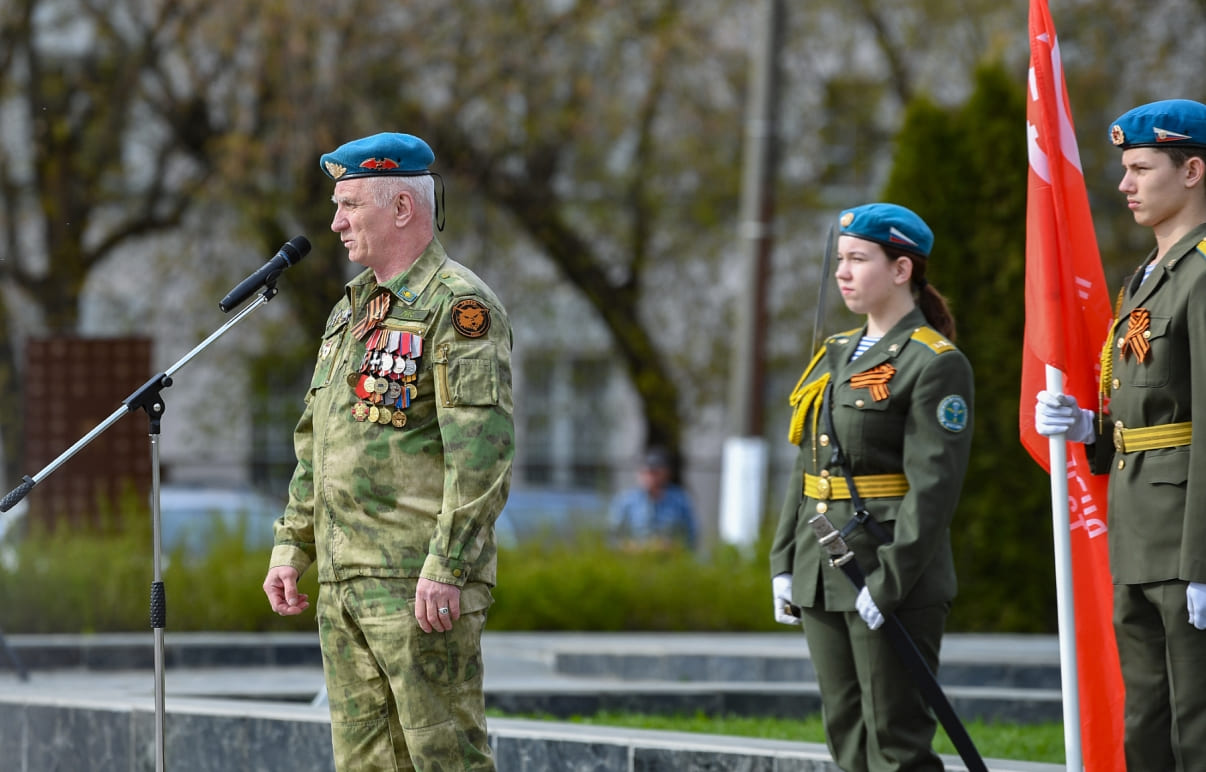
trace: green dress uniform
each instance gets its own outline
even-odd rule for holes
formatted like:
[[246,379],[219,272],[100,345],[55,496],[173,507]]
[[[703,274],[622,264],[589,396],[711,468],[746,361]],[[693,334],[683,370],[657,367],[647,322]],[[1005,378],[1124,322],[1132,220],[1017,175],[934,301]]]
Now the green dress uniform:
[[1101,433],[1090,454],[1095,473],[1109,473],[1108,518],[1110,563],[1115,589],[1115,632],[1125,685],[1126,753],[1129,771],[1206,770],[1206,633],[1187,623],[1185,588],[1188,582],[1206,582],[1206,448],[1189,443],[1193,416],[1206,414],[1206,227],[1204,223],[1178,241],[1145,279],[1142,267],[1125,287],[1117,319],[1103,356],[1103,394],[1109,405],[1096,426]]
[[[320,586],[317,611],[331,713],[335,758],[339,769],[444,769],[455,758],[457,770],[494,769],[485,728],[480,637],[496,576],[494,523],[508,496],[514,446],[510,360],[511,330],[503,305],[481,279],[449,257],[435,238],[409,270],[379,285],[370,269],[353,279],[328,318],[303,413],[295,431],[296,465],[286,510],[276,524],[271,566],[292,565],[301,573],[315,562]],[[415,589],[419,577],[461,586],[461,617],[448,633],[423,634],[414,616]]]
[[[897,614],[933,671],[937,669],[943,625],[957,587],[949,531],[968,461],[972,432],[973,375],[965,355],[927,324],[921,310],[914,309],[853,362],[851,356],[866,329],[830,336],[803,377],[795,395],[794,436],[800,448],[771,551],[771,574],[793,573],[793,602],[802,608],[803,625],[821,691],[827,740],[835,761],[845,770],[942,769],[940,758],[930,749],[937,722],[881,631],[870,631],[855,609],[856,590],[848,578],[830,564],[807,521],[818,513],[825,514],[839,531],[849,524],[854,513],[841,470],[831,457],[835,440],[846,458],[869,513],[892,535],[890,544],[879,544],[864,527],[856,527],[846,539],[864,573],[871,597],[882,612]],[[825,383],[831,391],[831,427],[818,412]]]

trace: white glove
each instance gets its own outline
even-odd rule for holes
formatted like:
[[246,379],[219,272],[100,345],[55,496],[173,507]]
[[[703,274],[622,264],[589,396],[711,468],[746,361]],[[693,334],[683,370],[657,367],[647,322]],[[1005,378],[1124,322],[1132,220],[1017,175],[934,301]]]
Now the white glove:
[[1070,395],[1053,393],[1042,389],[1036,396],[1035,427],[1039,434],[1050,437],[1064,433],[1066,441],[1072,442],[1087,443],[1094,439],[1093,421],[1094,415],[1093,411],[1079,408],[1075,398]]
[[792,573],[783,573],[772,577],[772,591],[774,603],[774,615],[775,621],[784,624],[801,624],[800,618],[789,613],[787,609],[792,602]]
[[884,623],[884,616],[876,605],[869,592],[868,588],[865,585],[860,591],[856,599],[856,607],[860,615],[864,621],[871,630],[876,630]]
[[1200,630],[1206,630],[1206,584],[1190,582],[1186,590],[1189,621],[1194,627]]

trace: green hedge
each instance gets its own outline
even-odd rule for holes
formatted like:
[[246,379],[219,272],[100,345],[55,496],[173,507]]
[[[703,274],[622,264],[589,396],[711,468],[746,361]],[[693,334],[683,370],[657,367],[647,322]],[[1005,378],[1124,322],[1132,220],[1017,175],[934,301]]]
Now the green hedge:
[[[600,537],[573,544],[549,543],[499,553],[499,584],[488,624],[491,631],[518,630],[786,632],[795,630],[773,622],[765,542],[746,552],[729,546],[717,548],[706,558],[681,552],[628,553],[610,549]],[[149,629],[149,599],[153,570],[149,516],[132,510],[130,514],[94,528],[58,528],[54,533],[30,532],[14,548],[0,549],[0,628],[9,633],[129,632]],[[179,550],[165,554],[162,574],[166,589],[167,631],[277,632],[314,630],[313,607],[298,617],[283,618],[271,612],[261,589],[267,562],[267,551],[246,549],[244,534],[218,532],[209,551],[202,558]],[[976,618],[977,604],[957,599],[949,630],[992,630],[990,619]],[[306,573],[301,586],[314,600],[318,592],[313,572]]]
[[[785,629],[771,620],[765,549],[747,557],[730,548],[719,549],[707,561],[681,552],[620,553],[595,540],[583,545],[555,544],[503,551],[499,557],[500,582],[490,616],[490,630],[577,630],[744,631]],[[150,517],[132,507],[126,515],[93,528],[59,528],[51,533],[34,530],[0,553],[0,627],[9,633],[127,632],[149,629],[149,601],[153,570]],[[271,612],[261,589],[267,563],[267,552],[246,549],[242,532],[219,532],[202,558],[179,550],[163,554],[162,576],[166,589],[167,631],[297,631],[314,629],[313,607],[298,617],[282,618]],[[318,596],[312,571],[302,580],[303,592]]]

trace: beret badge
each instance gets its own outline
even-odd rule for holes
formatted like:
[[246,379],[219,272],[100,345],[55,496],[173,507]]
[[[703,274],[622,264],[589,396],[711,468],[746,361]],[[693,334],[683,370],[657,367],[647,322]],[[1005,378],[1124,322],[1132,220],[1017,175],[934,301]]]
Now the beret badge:
[[853,222],[854,218],[854,213],[848,211],[841,216],[839,223],[843,227],[847,227]]
[[324,164],[326,170],[333,179],[337,180],[345,174],[347,170],[346,166],[330,161],[326,161]]
[[388,158],[369,158],[359,164],[360,168],[380,171],[398,169],[400,165],[395,161]]
[[1125,141],[1125,134],[1120,125],[1116,124],[1112,126],[1110,133],[1110,137],[1113,144],[1120,147]]

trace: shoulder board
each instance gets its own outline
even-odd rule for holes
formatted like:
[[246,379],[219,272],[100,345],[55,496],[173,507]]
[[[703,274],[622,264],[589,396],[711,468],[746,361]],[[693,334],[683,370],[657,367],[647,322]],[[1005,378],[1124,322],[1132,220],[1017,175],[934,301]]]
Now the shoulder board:
[[471,295],[482,295],[482,287],[476,280],[476,276],[467,271],[462,271],[446,266],[437,273],[437,279],[451,290],[454,296]]
[[847,343],[852,336],[860,331],[861,327],[859,327],[832,335],[826,339],[826,343]]
[[1203,257],[1206,257],[1206,239],[1202,239],[1197,245],[1196,248],[1198,252],[1202,254]]
[[948,340],[934,329],[927,326],[923,326],[916,329],[910,338],[930,348],[936,354],[940,354],[956,350],[956,346]]

